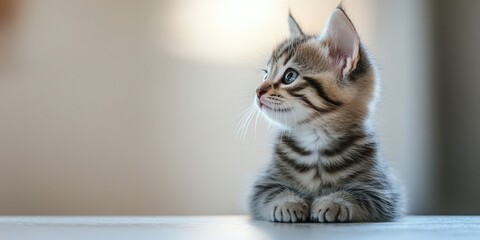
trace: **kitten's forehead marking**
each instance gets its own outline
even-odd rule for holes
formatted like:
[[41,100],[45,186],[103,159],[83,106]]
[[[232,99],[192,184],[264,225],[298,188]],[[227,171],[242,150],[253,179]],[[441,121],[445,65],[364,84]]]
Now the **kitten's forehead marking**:
[[304,72],[316,73],[320,72],[327,71],[333,67],[332,63],[334,63],[329,55],[329,48],[328,43],[315,40],[306,42],[301,48],[297,48],[296,54],[294,59],[296,64],[301,67]]
[[307,37],[304,37],[300,38],[288,39],[279,44],[273,51],[270,58],[267,63],[268,64],[272,63],[277,63],[278,61],[284,54],[290,53],[295,50],[293,49],[296,47],[301,43],[305,41],[306,41]]
[[270,59],[269,62],[273,62],[278,63],[278,62],[282,57],[286,56],[286,57],[283,64],[286,64],[292,57],[295,53],[297,47],[304,43],[313,38],[314,37],[308,36],[303,36],[305,37],[301,37],[292,39],[288,39],[282,43],[274,50]]
[[328,44],[327,42],[321,42],[319,39],[312,36],[306,36],[301,38],[289,39],[281,43],[273,52],[267,64],[267,68],[269,71],[269,79],[271,79],[275,82],[281,81],[281,76],[276,76],[283,73],[287,68],[287,66],[293,65],[297,66],[297,70],[301,71],[305,74],[315,74],[327,70],[330,66]]

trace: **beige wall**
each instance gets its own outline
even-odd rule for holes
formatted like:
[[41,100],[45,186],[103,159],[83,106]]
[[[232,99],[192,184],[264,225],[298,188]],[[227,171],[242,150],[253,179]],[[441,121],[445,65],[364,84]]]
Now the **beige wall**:
[[[264,121],[259,120],[256,133],[252,125],[244,140],[235,137],[234,131],[241,109],[250,103],[254,88],[261,80],[260,68],[270,49],[286,35],[286,17],[288,6],[309,32],[319,32],[330,11],[336,6],[338,1],[221,1],[217,0],[189,1],[95,1],[25,0],[17,24],[14,45],[8,47],[14,52],[0,73],[0,214],[236,214],[245,212],[244,204],[249,182],[268,158],[269,132]],[[366,44],[376,56],[384,78],[385,98],[379,109],[379,127],[385,140],[385,151],[399,175],[407,180],[413,195],[425,189],[425,185],[417,186],[418,181],[428,182],[422,175],[423,167],[412,173],[409,165],[426,156],[422,149],[425,138],[410,126],[425,122],[425,116],[412,114],[408,109],[416,103],[404,103],[406,95],[422,96],[423,88],[412,93],[418,72],[423,73],[419,61],[411,62],[409,53],[423,54],[409,47],[422,41],[421,29],[413,29],[417,35],[409,37],[410,27],[416,25],[415,17],[421,15],[414,1],[344,1]],[[382,12],[391,6],[396,6],[393,16]],[[413,198],[418,210],[423,198]],[[400,65],[404,75],[398,75],[396,70]],[[414,16],[412,20],[404,22],[405,16]]]

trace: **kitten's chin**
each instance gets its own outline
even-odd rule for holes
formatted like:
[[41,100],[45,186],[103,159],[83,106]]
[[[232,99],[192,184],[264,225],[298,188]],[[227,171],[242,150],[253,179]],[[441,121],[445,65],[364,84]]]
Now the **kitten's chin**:
[[287,130],[295,128],[298,125],[295,110],[292,109],[291,111],[285,112],[270,110],[265,108],[261,108],[262,115],[273,125],[278,128],[281,129]]
[[292,129],[296,127],[301,116],[304,116],[304,111],[300,108],[292,106],[288,107],[282,106],[276,106],[267,102],[263,102],[258,99],[255,99],[255,104],[259,111],[262,113],[263,117],[276,127],[282,129]]
[[277,106],[267,103],[269,102],[264,102],[261,100],[257,100],[255,101],[258,108],[263,112],[267,113],[282,114],[288,113],[293,111],[294,109],[290,107],[290,108],[287,107]]
[[261,103],[259,107],[262,112],[267,113],[280,115],[284,114],[282,115],[288,114],[294,110],[290,108],[273,108],[267,105],[262,104]]

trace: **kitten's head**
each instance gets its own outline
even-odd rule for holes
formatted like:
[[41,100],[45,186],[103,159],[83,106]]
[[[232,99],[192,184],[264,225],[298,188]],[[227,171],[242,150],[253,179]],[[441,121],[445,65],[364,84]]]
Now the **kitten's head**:
[[290,128],[314,126],[333,124],[339,127],[346,126],[363,121],[368,117],[374,102],[376,85],[374,68],[361,44],[355,28],[343,9],[339,7],[333,11],[325,28],[320,35],[305,35],[291,14],[289,18],[290,37],[278,46],[273,52],[266,66],[264,80],[257,88],[255,102],[265,116],[270,120],[285,128]]

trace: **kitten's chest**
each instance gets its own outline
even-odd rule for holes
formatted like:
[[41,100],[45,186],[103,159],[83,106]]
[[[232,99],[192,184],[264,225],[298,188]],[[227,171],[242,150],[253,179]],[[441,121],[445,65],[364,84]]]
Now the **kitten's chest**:
[[294,142],[295,146],[288,142],[277,146],[285,149],[282,151],[277,151],[277,156],[280,164],[287,170],[298,190],[307,194],[315,194],[321,192],[322,189],[334,187],[338,185],[348,177],[348,171],[341,171],[333,173],[325,170],[325,164],[331,162],[340,161],[336,157],[328,158],[322,155],[321,150],[323,146],[327,145],[328,139],[326,139],[329,137],[315,132],[312,134],[305,134],[301,136],[296,136]]
[[322,163],[322,157],[319,153],[315,153],[308,157],[300,157],[294,160],[299,164],[306,163],[310,163],[307,165],[303,165],[306,167],[301,171],[291,171],[295,179],[299,189],[306,193],[311,194],[317,193],[322,191],[322,189],[329,188],[339,185],[347,176],[346,172],[344,173],[341,172],[333,173],[326,171]]

